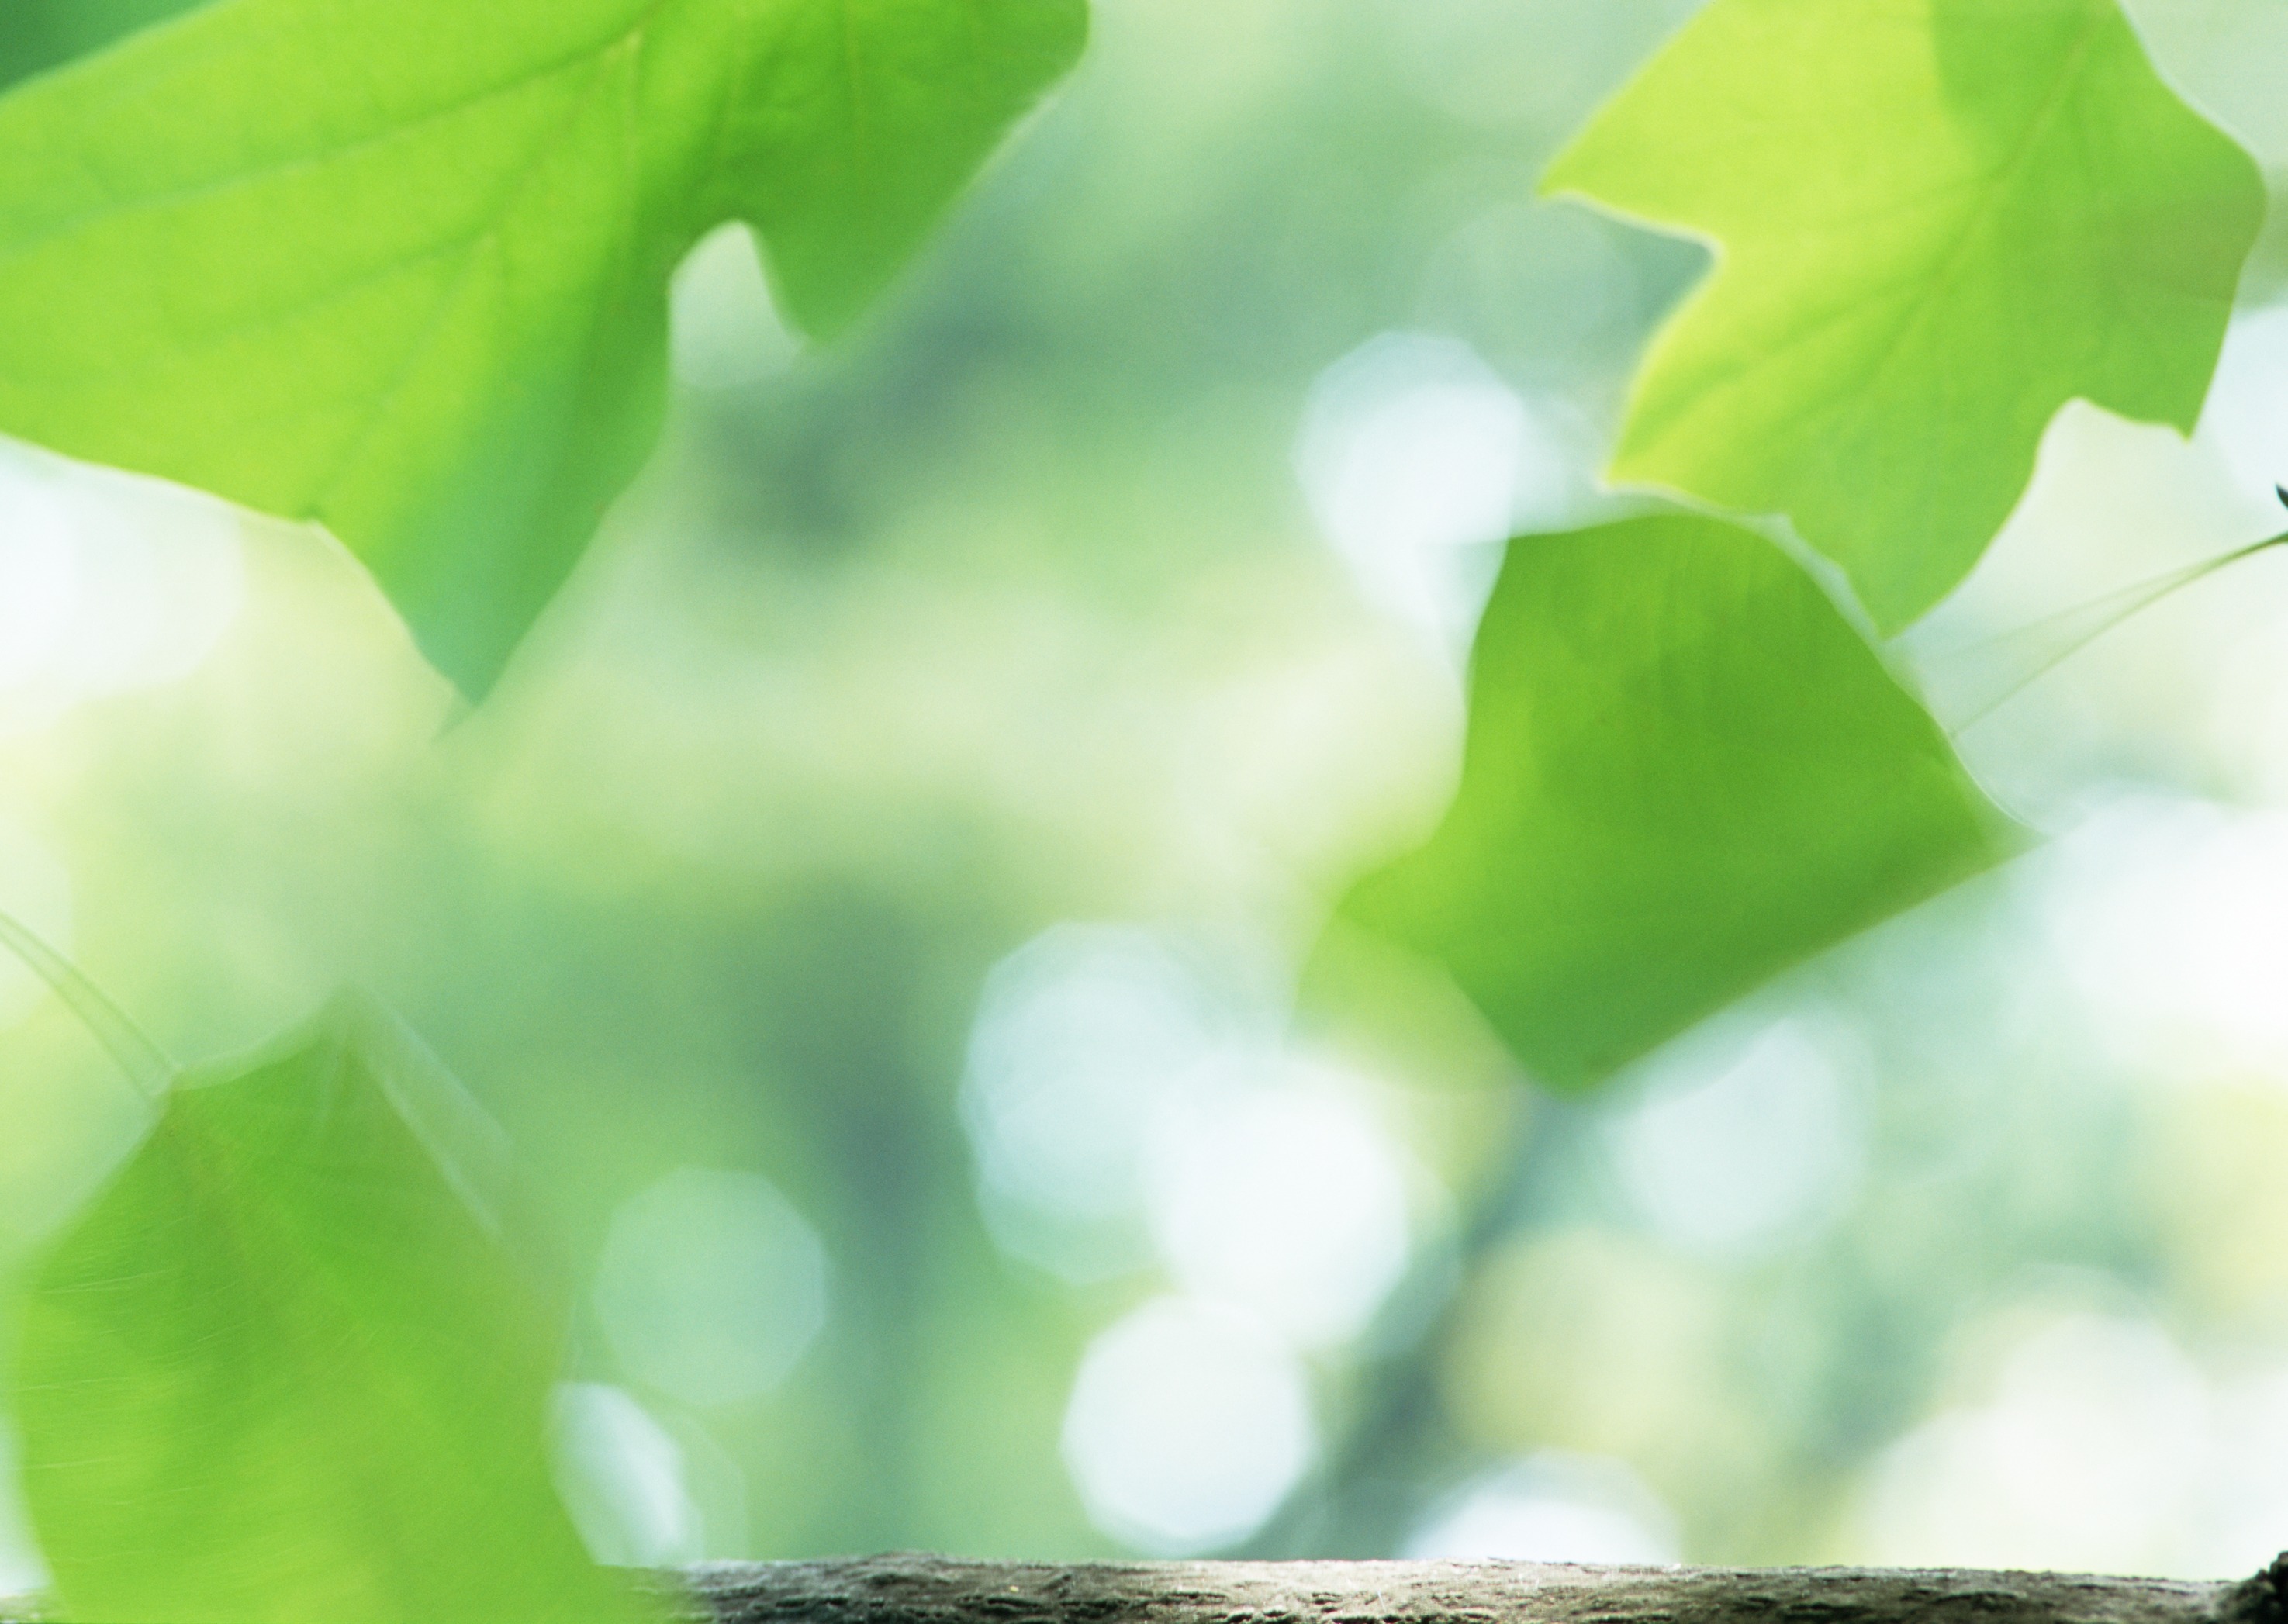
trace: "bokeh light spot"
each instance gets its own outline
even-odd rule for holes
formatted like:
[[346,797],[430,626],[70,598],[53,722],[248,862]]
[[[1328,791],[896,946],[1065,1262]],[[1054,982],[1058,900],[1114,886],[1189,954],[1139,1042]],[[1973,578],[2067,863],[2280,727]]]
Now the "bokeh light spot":
[[1620,1179],[1635,1203],[1664,1237],[1688,1249],[1718,1256],[1757,1251],[1805,1233],[1838,1213],[1858,1182],[1865,1158],[1865,1126],[1839,1053],[1847,1047],[1841,1034],[1817,1031],[1807,1021],[1790,1018],[1767,1027],[1732,1057],[1710,1055],[1711,1043],[1689,1038],[1655,1060],[1643,1097],[1610,1126],[1608,1137]]
[[0,441],[0,735],[44,726],[84,701],[179,682],[203,664],[239,613],[244,592],[239,516],[216,499],[157,481],[85,465],[12,442]]
[[1988,1403],[1942,1414],[1896,1444],[1874,1472],[1866,1515],[1865,1543],[1872,1558],[1887,1564],[2048,1567],[2071,1571],[2172,1572],[2176,1515],[2199,1470],[2209,1421],[2206,1396],[2196,1371],[2160,1330],[2141,1321],[2074,1314],[2028,1337],[2007,1359]]
[[1195,969],[1151,931],[1120,925],[1066,924],[1045,931],[1001,962],[988,978],[971,1038],[960,1108],[978,1163],[985,1216],[997,1240],[1012,1253],[1076,1281],[1104,1278],[1149,1259],[1142,1224],[1142,1154],[1156,1112],[1167,1094],[1184,1088],[1216,1050],[1219,1021],[1211,996]]
[[1179,1297],[1148,1303],[1097,1336],[1083,1359],[1063,1422],[1063,1456],[1092,1518],[1106,1532],[1140,1549],[1160,1555],[1190,1554],[1227,1547],[1262,1525],[1291,1489],[1313,1457],[1315,1436],[1304,1371],[1296,1357],[1262,1327],[1227,1310]]
[[703,1519],[686,1483],[683,1450],[626,1390],[603,1382],[563,1383],[557,1390],[553,1428],[559,1490],[593,1558],[608,1565],[650,1566],[687,1564],[706,1556]]
[[613,1217],[594,1285],[596,1308],[613,1351],[628,1374],[663,1393],[694,1405],[716,1405],[757,1397],[783,1382],[823,1328],[827,1315],[827,1260],[815,1232],[767,1178],[749,1173],[687,1168],[674,1171],[623,1205]]
[[1407,1171],[1398,1149],[1348,1081],[1328,1070],[1271,1055],[1251,1070],[1272,1080],[1267,1087],[1243,1075],[1235,1087],[1172,1105],[1154,1136],[1148,1169],[1153,1234],[1175,1279],[1192,1294],[1245,1307],[1299,1349],[1325,1348],[1355,1336],[1399,1280],[1410,1256]]
[[1329,368],[1312,387],[1295,453],[1299,478],[1323,532],[1370,604],[1457,650],[1466,646],[1500,563],[1499,543],[1520,530],[1556,528],[1581,516],[1591,495],[1589,435],[1569,407],[1555,397],[1524,397],[1500,379],[1467,345],[1450,338],[1394,332],[1380,335]]

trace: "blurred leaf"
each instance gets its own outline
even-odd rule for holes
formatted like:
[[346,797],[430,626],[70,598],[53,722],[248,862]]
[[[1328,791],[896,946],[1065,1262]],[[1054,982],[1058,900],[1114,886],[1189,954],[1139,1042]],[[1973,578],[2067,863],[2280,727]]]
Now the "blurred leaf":
[[1076,58],[1086,28],[1085,0],[228,0],[14,92],[0,112],[0,428],[75,456],[177,479],[272,513],[322,521],[373,571],[434,663],[473,696],[488,688],[648,448],[661,408],[668,274],[704,230],[735,218],[759,229],[785,309],[815,335],[842,329],[875,295],[1008,126]]
[[168,1096],[156,1128],[45,1262],[25,1306],[17,1390],[27,1498],[61,1599],[74,1618],[181,1624],[441,1624],[452,1620],[604,1620],[629,1615],[630,1604],[587,1557],[553,1490],[545,1430],[564,1328],[560,1304],[520,1256],[499,1133],[409,1032],[369,1001],[346,994],[306,1029],[249,1063],[185,1077]]
[[130,33],[187,11],[202,0],[11,0],[0,15],[0,87],[87,54]]
[[1359,884],[1340,908],[1343,918],[1439,961],[1540,1081],[1561,1088],[1589,1085],[1793,963],[1991,865],[2007,852],[2013,830],[1968,780],[1943,735],[1804,571],[1761,536],[1704,516],[1664,515],[1513,542],[1478,638],[1464,777],[1456,803],[1428,846]]
[[2113,0],[1716,0],[1603,111],[1552,168],[1545,183],[1657,224],[1709,233],[1722,242],[1721,268],[1657,338],[1638,380],[1613,475],[1689,493],[1741,511],[1787,513],[1807,541],[1843,566],[1873,618],[1887,632],[1915,620],[1967,573],[2024,489],[2046,424],[2070,397],[2190,432],[2215,363],[2239,273],[2264,211],[2255,164],[2160,82]]

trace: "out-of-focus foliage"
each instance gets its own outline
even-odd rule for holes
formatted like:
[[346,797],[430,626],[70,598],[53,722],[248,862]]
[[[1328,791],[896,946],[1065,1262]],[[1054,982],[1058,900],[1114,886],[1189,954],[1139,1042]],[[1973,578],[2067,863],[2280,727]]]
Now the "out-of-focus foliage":
[[0,427],[75,455],[173,478],[263,511],[323,524],[369,566],[439,668],[481,697],[650,448],[662,404],[668,273],[702,233],[728,218],[751,221],[767,241],[783,307],[811,332],[839,332],[878,291],[1015,118],[1072,64],[1086,32],[1085,0],[908,0],[856,9],[828,0],[758,7],[719,0],[534,0],[469,9],[454,0],[230,0],[20,91],[1,107],[0,259]]
[[560,1358],[560,1314],[537,1287],[528,1218],[509,1180],[501,1134],[409,1033],[367,1000],[350,994],[258,1058],[181,1078],[146,1140],[59,1241],[22,1304],[16,1403],[27,1501],[71,1616],[135,1624],[520,1619],[578,1621],[637,1617],[638,1610],[589,1559],[557,1495],[544,1438]]
[[1545,183],[1663,225],[1706,232],[1723,244],[1722,268],[1656,342],[1635,389],[1612,471],[1744,511],[1784,513],[1848,573],[1861,601],[1887,633],[1913,622],[1966,574],[2024,490],[2043,429],[2070,398],[2191,432],[2264,203],[2254,164],[2157,77],[2116,0],[1879,0],[1839,6],[1815,0],[1718,0],[1688,27],[1553,164]]
[[1766,539],[1717,519],[1676,513],[1513,541],[1477,631],[1463,780],[1451,812],[1428,847],[1362,883],[1342,905],[1343,916],[1442,962],[1537,1080],[1565,1089],[1592,1084],[1787,967],[1989,867],[2006,852],[2005,821],[1969,780],[1943,735],[1807,574]]

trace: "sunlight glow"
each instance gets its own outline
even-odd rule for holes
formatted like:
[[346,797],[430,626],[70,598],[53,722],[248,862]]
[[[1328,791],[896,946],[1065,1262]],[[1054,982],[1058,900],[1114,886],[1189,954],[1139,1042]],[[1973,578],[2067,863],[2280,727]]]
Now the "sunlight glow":
[[1876,1470],[1865,1512],[1865,1554],[1884,1564],[2049,1567],[2075,1571],[2165,1573],[2186,1571],[2184,1502],[2198,1484],[2211,1419],[2209,1400],[2197,1372],[2157,1327],[2139,1321],[2082,1315],[2062,1319],[2025,1340],[2005,1363],[1988,1403],[1942,1414],[1896,1444]]
[[205,661],[239,612],[243,592],[239,519],[225,503],[178,487],[85,465],[12,442],[0,441],[0,736],[45,725],[79,703],[120,693],[164,685],[187,677]]
[[2243,812],[2191,800],[2139,796],[2117,801],[2059,844],[2047,870],[2052,939],[2101,1042],[2119,1060],[2164,1080],[2267,1079],[2288,1086],[2288,813],[2270,810]]
[[2260,511],[2275,511],[2274,486],[2288,480],[2288,397],[2279,386],[2284,369],[2288,369],[2288,305],[2274,304],[2243,312],[2231,321],[2199,424],[2198,436],[2220,453],[2238,491]]

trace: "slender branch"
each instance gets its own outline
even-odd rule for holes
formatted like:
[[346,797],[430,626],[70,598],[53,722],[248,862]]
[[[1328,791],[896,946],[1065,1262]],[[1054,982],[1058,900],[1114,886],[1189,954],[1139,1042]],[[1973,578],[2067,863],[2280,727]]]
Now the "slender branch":
[[2288,531],[2234,548],[2225,553],[2147,579],[2000,636],[1931,656],[1923,673],[1932,699],[1951,733],[1958,736],[2074,654],[2145,608],[2236,563],[2288,544]]
[[2283,1624],[2278,1565],[2250,1580],[2204,1581],[1958,1570],[1632,1568],[1492,1562],[1140,1563],[1066,1565],[987,1563],[905,1555],[869,1558],[702,1567],[668,1592],[690,1624]]

